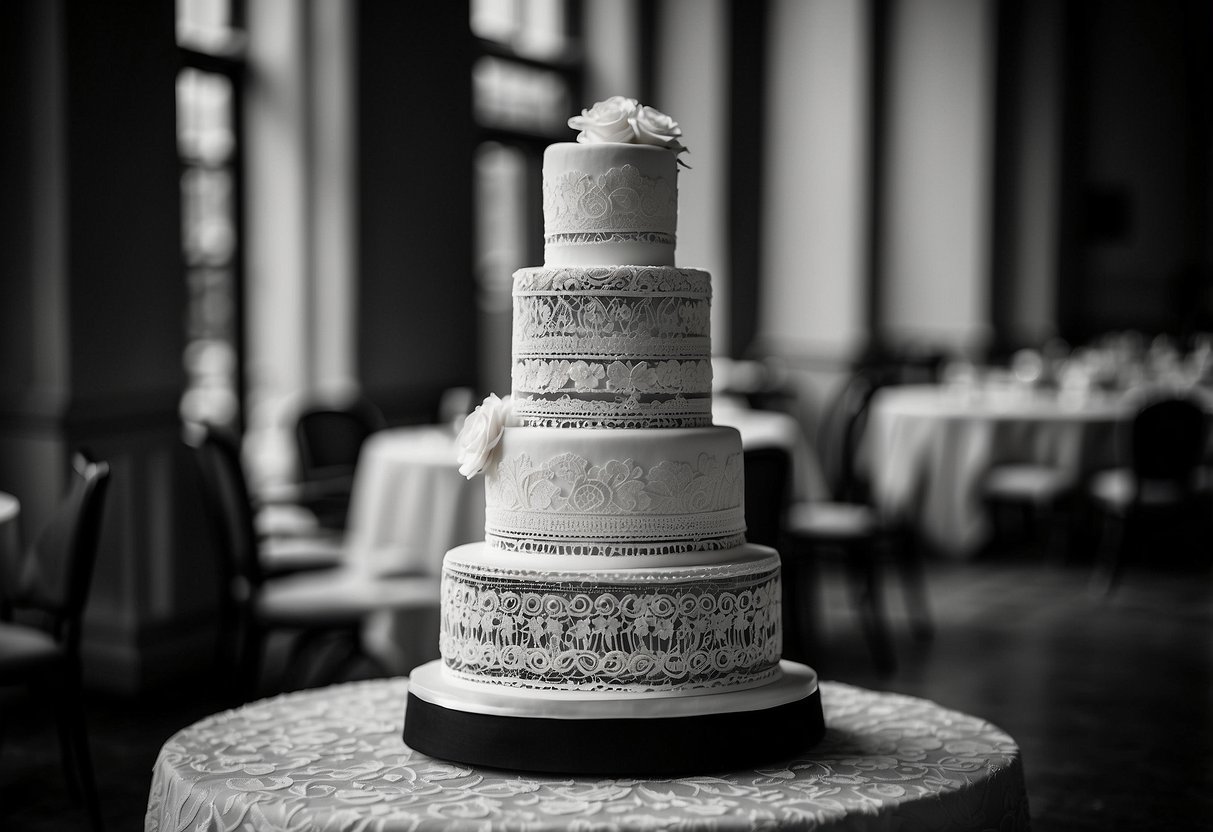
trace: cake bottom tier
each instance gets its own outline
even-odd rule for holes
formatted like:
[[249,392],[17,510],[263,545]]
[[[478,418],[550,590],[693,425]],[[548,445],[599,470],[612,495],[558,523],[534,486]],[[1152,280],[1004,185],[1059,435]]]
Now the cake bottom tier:
[[411,748],[431,756],[464,764],[543,773],[609,776],[651,776],[718,772],[759,765],[794,756],[819,742],[825,730],[816,672],[807,666],[783,660],[778,677],[765,685],[745,690],[681,696],[621,695],[605,698],[600,695],[510,689],[463,681],[444,673],[440,660],[415,668],[410,678],[403,733],[404,742]]
[[780,560],[775,550],[749,544],[725,550],[628,558],[538,556],[497,551],[480,542],[452,549],[443,562],[440,649],[446,673],[466,681],[523,689],[595,692],[604,695],[641,693],[648,697],[718,692],[760,686],[776,679],[782,650]]

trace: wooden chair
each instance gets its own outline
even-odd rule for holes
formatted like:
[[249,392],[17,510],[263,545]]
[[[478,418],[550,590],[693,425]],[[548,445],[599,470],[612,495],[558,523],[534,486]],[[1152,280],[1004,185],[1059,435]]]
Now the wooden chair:
[[108,463],[91,461],[80,452],[73,457],[70,485],[49,522],[16,564],[6,564],[0,575],[10,579],[0,582],[0,685],[27,685],[55,711],[66,780],[73,795],[82,799],[92,828],[100,831],[103,827],[90,754],[84,708],[80,651],[83,615],[89,593],[98,546],[102,514],[110,475]]
[[255,532],[244,471],[237,449],[221,432],[207,428],[190,439],[201,476],[205,506],[217,544],[222,548],[221,575],[226,604],[221,621],[220,648],[230,656],[228,664],[235,668],[239,699],[251,699],[257,691],[266,639],[274,631],[292,631],[297,636],[288,669],[289,679],[303,679],[305,651],[322,639],[338,638],[346,644],[346,656],[323,681],[335,679],[356,660],[367,660],[383,673],[388,671],[365,648],[362,639],[363,624],[371,614],[420,609],[439,609],[439,577],[427,575],[374,576],[343,568],[317,570],[279,577],[268,577],[259,556],[259,541]]
[[1168,544],[1196,547],[1206,553],[1213,538],[1213,512],[1208,485],[1202,481],[1201,468],[1208,432],[1208,419],[1201,405],[1189,398],[1165,396],[1145,402],[1135,414],[1128,428],[1126,446],[1129,466],[1102,472],[1093,478],[1089,490],[1090,502],[1103,519],[1095,586],[1109,593],[1115,590],[1129,561],[1143,552],[1146,540],[1165,537]]

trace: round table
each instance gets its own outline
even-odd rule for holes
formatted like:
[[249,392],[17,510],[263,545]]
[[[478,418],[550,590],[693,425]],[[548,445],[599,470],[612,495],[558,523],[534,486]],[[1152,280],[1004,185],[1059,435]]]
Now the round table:
[[284,695],[211,716],[177,733],[163,745],[154,769],[145,822],[147,832],[189,830],[410,830],[511,830],[685,830],[844,829],[867,830],[1027,830],[1029,819],[1021,758],[1015,740],[988,722],[919,699],[826,682],[821,685],[828,734],[821,743],[802,754],[755,769],[662,779],[615,779],[559,777],[470,768],[427,757],[404,746],[401,735],[407,678],[352,683]]
[[466,479],[457,471],[455,433],[450,426],[429,425],[395,428],[378,432],[367,439],[360,453],[351,494],[347,536],[347,554],[350,564],[379,574],[403,571],[439,574],[444,553],[453,547],[483,538],[485,504],[482,478]]
[[914,385],[879,389],[872,401],[866,433],[865,463],[870,473],[874,502],[886,516],[910,518],[933,550],[960,558],[974,553],[988,538],[991,529],[981,499],[981,480],[993,465],[1007,463],[1037,463],[1055,466],[1075,482],[1094,471],[1117,463],[1117,426],[1126,422],[1135,410],[1131,400],[1120,394],[1072,396],[1031,388],[978,389]]
[[[351,492],[346,539],[346,562],[351,568],[378,575],[402,572],[439,575],[445,553],[456,546],[483,538],[485,509],[483,478],[468,480],[457,472],[455,432],[451,426],[426,425],[381,430],[368,438],[361,449]],[[435,610],[411,610],[372,616],[365,627],[364,644],[386,667],[404,674],[423,663],[438,657],[439,618]]]

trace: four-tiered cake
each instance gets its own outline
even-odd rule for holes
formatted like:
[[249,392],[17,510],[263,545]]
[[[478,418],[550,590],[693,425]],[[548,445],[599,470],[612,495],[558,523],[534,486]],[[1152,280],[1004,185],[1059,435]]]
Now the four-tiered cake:
[[580,142],[554,144],[544,154],[545,266],[514,273],[513,392],[505,401],[492,396],[470,417],[460,436],[462,473],[486,476],[486,540],[447,552],[442,573],[441,660],[421,666],[411,676],[404,731],[408,746],[433,756],[474,764],[550,772],[636,775],[730,768],[790,755],[813,744],[824,731],[816,675],[809,667],[781,660],[781,584],[778,552],[745,542],[743,456],[740,436],[734,428],[713,426],[711,416],[710,275],[674,266],[680,130],[671,118],[617,96],[570,120]]

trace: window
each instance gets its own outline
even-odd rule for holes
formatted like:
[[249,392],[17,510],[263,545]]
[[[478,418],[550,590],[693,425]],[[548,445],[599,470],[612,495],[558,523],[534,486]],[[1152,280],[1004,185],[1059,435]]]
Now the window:
[[473,66],[473,107],[480,135],[475,167],[477,271],[481,315],[482,373],[481,386],[487,390],[510,388],[511,275],[518,267],[542,264],[541,166],[543,150],[552,142],[570,139],[566,121],[581,100],[584,70],[581,48],[580,4],[574,0],[471,0],[470,22],[480,52]]
[[182,235],[187,291],[185,367],[187,378],[181,408],[183,419],[237,427],[242,424],[243,379],[241,203],[242,199],[241,128],[242,81],[245,73],[243,53],[243,8],[240,0],[177,0],[177,37],[183,65],[177,77],[178,149],[181,165]]

